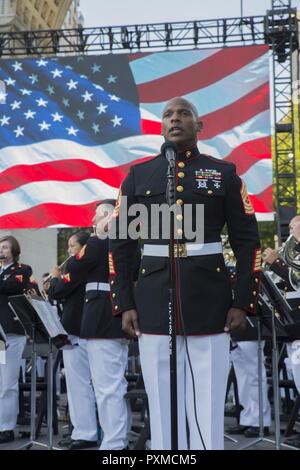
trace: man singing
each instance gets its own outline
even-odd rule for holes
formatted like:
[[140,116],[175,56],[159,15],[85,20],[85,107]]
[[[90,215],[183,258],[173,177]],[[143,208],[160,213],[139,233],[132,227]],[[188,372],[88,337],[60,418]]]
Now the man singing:
[[[179,259],[175,266],[177,318],[177,383],[178,405],[178,449],[203,449],[202,438],[206,449],[222,449],[224,444],[223,434],[224,424],[224,403],[229,363],[229,333],[245,325],[247,312],[255,313],[259,282],[260,258],[260,245],[256,219],[243,181],[237,176],[235,165],[200,153],[197,147],[197,137],[202,127],[196,108],[188,100],[178,97],[168,102],[163,110],[162,131],[165,140],[177,144],[175,202],[183,211],[176,216],[177,222],[184,222],[186,206],[191,206],[191,219],[195,218],[197,205],[204,207],[204,243],[198,243],[197,232],[193,239],[187,236],[184,223],[175,234],[176,247],[175,254]],[[120,236],[120,221],[124,219],[124,212],[136,203],[144,204],[149,214],[153,205],[166,203],[167,170],[168,162],[162,155],[132,167],[120,190],[121,197],[116,212],[116,236],[111,241],[111,289],[114,315],[122,315],[123,329],[133,336],[138,336],[143,376],[149,401],[151,428],[151,449],[171,449],[168,314],[168,296],[169,278],[168,247],[169,241],[159,229],[159,238],[143,237],[144,245],[139,277],[135,289],[130,274],[130,269],[138,241],[131,237]],[[231,245],[237,259],[237,282],[233,299],[229,277],[223,259],[220,235],[226,222]],[[127,220],[128,226],[133,218],[129,216]],[[196,221],[192,220],[193,227],[197,226]]]

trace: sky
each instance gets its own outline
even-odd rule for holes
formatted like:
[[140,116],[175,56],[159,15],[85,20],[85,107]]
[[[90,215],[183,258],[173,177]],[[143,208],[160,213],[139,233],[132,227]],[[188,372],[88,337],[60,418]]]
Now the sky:
[[[241,10],[241,0],[137,0],[80,0],[80,8],[83,14],[85,27],[104,26],[125,25],[164,22],[207,19],[240,16]],[[243,0],[243,11],[244,15],[261,15],[271,8],[271,0]],[[292,6],[300,6],[300,0],[292,0]]]

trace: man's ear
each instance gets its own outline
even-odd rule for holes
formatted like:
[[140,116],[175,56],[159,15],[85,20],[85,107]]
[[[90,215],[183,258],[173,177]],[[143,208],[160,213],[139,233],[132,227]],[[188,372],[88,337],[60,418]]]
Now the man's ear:
[[202,121],[198,121],[197,124],[197,131],[198,133],[201,132],[201,131],[203,127],[203,122]]

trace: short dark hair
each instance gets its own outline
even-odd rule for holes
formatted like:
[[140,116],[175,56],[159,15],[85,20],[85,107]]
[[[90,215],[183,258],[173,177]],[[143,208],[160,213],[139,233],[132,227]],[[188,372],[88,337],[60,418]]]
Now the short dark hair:
[[71,235],[70,238],[74,236],[75,237],[76,237],[77,242],[82,246],[84,246],[87,242],[90,237],[90,233],[85,231],[78,231]]
[[14,262],[16,262],[18,261],[20,256],[21,250],[19,243],[16,238],[10,235],[8,235],[0,238],[0,243],[7,241],[9,242],[11,247],[11,251]]
[[114,208],[116,204],[116,200],[114,199],[104,199],[104,200],[96,202],[96,208],[101,205],[104,204],[112,205]]

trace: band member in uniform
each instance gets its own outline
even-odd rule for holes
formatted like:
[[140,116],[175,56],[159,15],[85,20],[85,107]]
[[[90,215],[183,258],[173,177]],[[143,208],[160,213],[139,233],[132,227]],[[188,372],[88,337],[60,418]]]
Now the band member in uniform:
[[[198,422],[206,449],[222,449],[224,445],[224,404],[229,365],[229,332],[245,325],[247,312],[255,313],[260,274],[260,246],[255,215],[249,199],[245,185],[236,173],[235,165],[201,154],[197,147],[197,136],[202,126],[195,106],[183,98],[175,98],[167,103],[163,111],[162,128],[164,138],[177,144],[178,152],[176,164],[176,204],[184,210],[177,220],[183,221],[186,202],[192,206],[194,226],[197,204],[204,204],[204,243],[198,243],[185,237],[185,230],[179,229],[175,237],[181,239],[174,254],[179,258],[180,277],[176,268],[177,290],[177,305],[181,306],[189,355],[188,359],[183,333],[183,324],[178,317],[177,345],[178,419],[179,449],[187,449],[186,419],[188,421],[190,449],[203,449]],[[138,336],[143,376],[149,401],[151,429],[151,449],[171,449],[168,317],[168,296],[169,278],[167,237],[158,239],[144,238],[143,255],[140,272],[135,291],[130,273],[130,268],[138,241],[128,235],[120,234],[120,221],[126,220],[127,209],[137,202],[145,205],[149,215],[153,204],[166,203],[167,170],[168,164],[161,154],[152,160],[133,166],[122,184],[115,214],[116,226],[116,238],[111,240],[111,286],[114,316],[122,316],[123,328],[133,336]],[[220,236],[225,222],[228,229],[230,243],[237,259],[237,279],[234,300],[232,296],[231,285],[224,261]],[[189,357],[192,365],[194,384],[189,366]],[[130,215],[127,219],[128,225],[134,219]],[[122,196],[127,196],[127,204]]]
[[[74,345],[72,349],[63,349],[63,356],[66,380],[68,401],[70,416],[73,427],[71,437],[60,441],[59,445],[73,449],[88,448],[97,446],[97,436],[96,401],[94,392],[91,381],[91,376],[85,340],[79,339],[84,303],[86,278],[82,275],[78,276],[76,270],[76,264],[69,259],[66,264],[65,270],[66,272],[63,276],[60,269],[57,265],[52,269],[50,285],[48,291],[48,296],[50,301],[58,301],[62,303],[62,316],[61,320],[64,327],[68,334],[72,336],[72,342]],[[69,256],[78,256],[80,252],[86,244],[90,236],[88,232],[81,231],[72,235],[68,241],[68,252]]]
[[122,329],[121,318],[113,318],[110,298],[109,279],[108,236],[109,221],[114,209],[115,200],[106,200],[97,206],[95,215],[93,220],[96,232],[94,236],[90,237],[86,245],[77,256],[71,259],[69,267],[75,270],[78,277],[86,279],[86,290],[84,307],[80,333],[80,337],[84,339],[87,351],[91,376],[97,403],[99,420],[103,433],[103,439],[99,450],[121,450],[126,448],[128,443],[128,431],[130,426],[129,409],[125,397],[127,390],[127,383],[125,376],[128,358],[128,342]]
[[[294,287],[289,280],[291,280],[290,276],[289,267],[279,255],[278,251],[269,247],[263,253],[263,259],[268,269],[277,275],[279,280],[277,284],[279,288],[283,291],[283,294],[290,305],[296,312],[300,307],[300,292],[294,289]],[[287,342],[287,351],[296,388],[300,395],[300,373],[299,350],[299,341]],[[297,234],[297,228],[300,227],[300,216],[296,216],[291,220],[289,225],[291,234],[296,238]],[[300,441],[299,436],[290,438],[286,441],[287,443],[300,448]]]
[[15,320],[12,312],[8,304],[8,296],[21,294],[32,287],[31,280],[32,270],[30,266],[18,263],[21,251],[20,246],[15,237],[11,236],[5,236],[0,239],[0,256],[1,260],[0,277],[0,322],[8,338],[8,347],[6,351],[6,364],[0,364],[0,444],[14,440],[14,429],[16,425],[19,407],[18,394],[19,388],[18,381],[23,351],[26,343],[26,338],[22,327],[19,322]]

